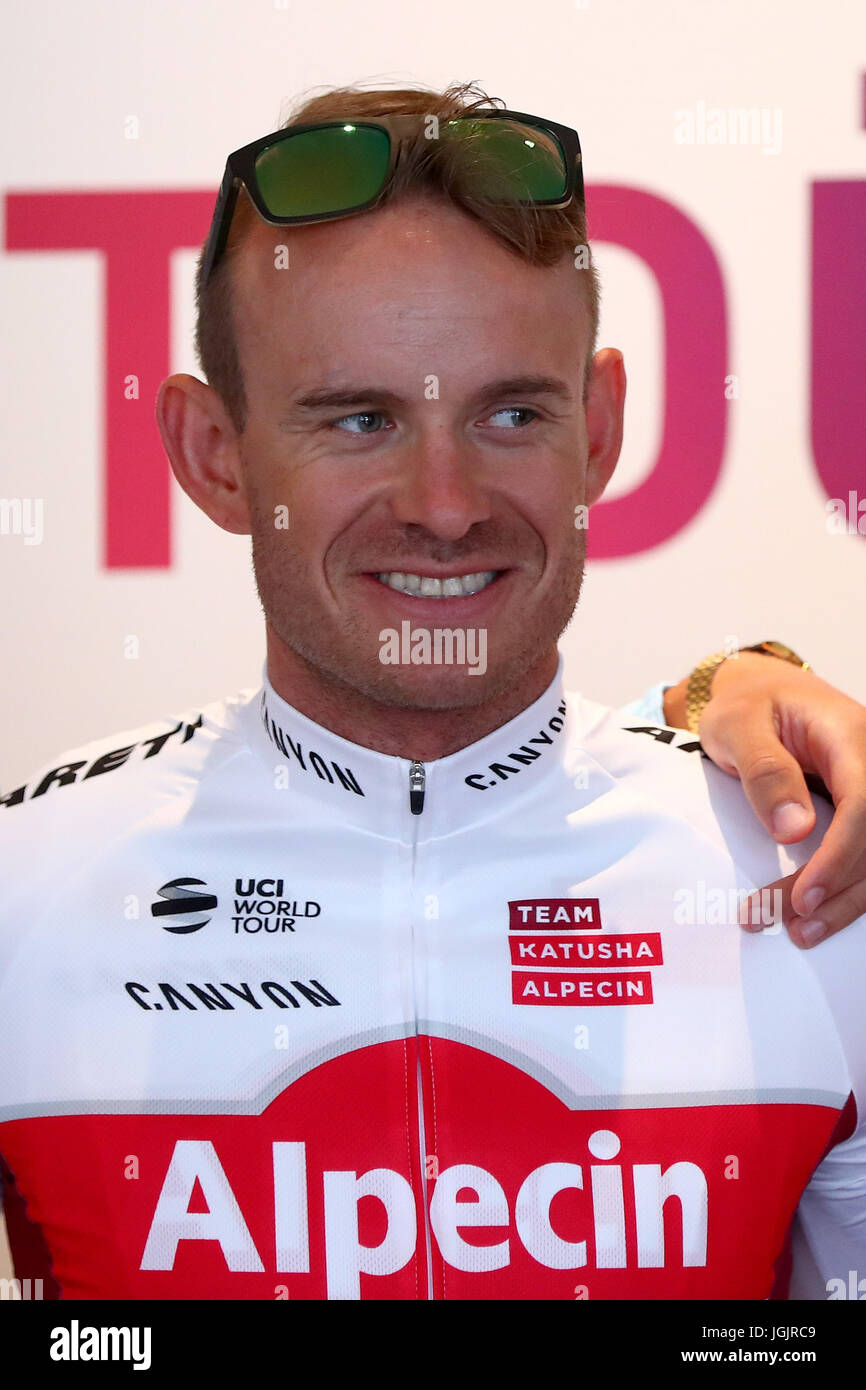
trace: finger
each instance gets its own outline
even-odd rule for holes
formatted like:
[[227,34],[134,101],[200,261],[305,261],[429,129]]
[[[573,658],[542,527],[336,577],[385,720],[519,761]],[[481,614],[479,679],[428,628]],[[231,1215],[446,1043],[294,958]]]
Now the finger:
[[820,846],[808,862],[793,874],[767,885],[744,900],[740,908],[740,922],[747,930],[758,931],[767,925],[767,901],[774,905],[774,920],[778,913],[774,893],[781,892],[781,913],[792,939],[799,945],[806,947],[834,934],[852,922],[866,910],[866,807],[856,798],[846,798],[839,806]]
[[726,717],[711,717],[709,704],[699,722],[699,737],[709,756],[721,765],[734,767],[752,807],[765,829],[780,843],[792,843],[805,837],[814,828],[815,814],[802,771],[797,761],[779,740],[772,715],[772,708],[768,703],[760,712],[747,705],[740,707],[739,717],[734,717],[730,706]]
[[792,888],[802,870],[798,870],[796,874],[789,875],[750,893],[740,904],[738,912],[739,924],[750,932],[758,932],[775,923],[787,920],[796,915],[791,902]]
[[835,812],[819,846],[803,868],[792,903],[795,912],[804,916],[815,913],[825,899],[833,898],[866,877],[866,798],[860,794],[843,795],[837,802]]
[[819,912],[808,918],[796,916],[786,923],[791,941],[804,949],[809,949],[847,927],[866,912],[866,880],[861,879],[849,888],[822,903]]

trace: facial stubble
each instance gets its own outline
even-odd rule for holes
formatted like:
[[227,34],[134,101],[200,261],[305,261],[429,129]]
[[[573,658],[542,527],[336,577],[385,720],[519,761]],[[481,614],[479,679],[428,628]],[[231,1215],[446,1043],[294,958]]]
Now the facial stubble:
[[[267,622],[278,639],[308,668],[308,672],[347,699],[359,697],[390,709],[439,711],[473,709],[499,699],[553,648],[571,620],[579,598],[585,565],[585,530],[574,528],[555,573],[546,575],[549,554],[543,554],[540,580],[547,589],[545,600],[528,614],[525,599],[516,604],[512,620],[497,623],[498,632],[488,635],[487,671],[469,679],[465,666],[435,666],[435,679],[413,680],[420,667],[383,664],[379,658],[379,632],[365,631],[354,612],[336,610],[322,601],[305,556],[293,542],[292,528],[277,529],[272,511],[254,488],[248,488],[252,533],[252,558],[257,590]],[[413,624],[413,630],[431,626],[430,621]],[[460,626],[443,618],[442,627]],[[328,554],[320,562],[327,570]]]

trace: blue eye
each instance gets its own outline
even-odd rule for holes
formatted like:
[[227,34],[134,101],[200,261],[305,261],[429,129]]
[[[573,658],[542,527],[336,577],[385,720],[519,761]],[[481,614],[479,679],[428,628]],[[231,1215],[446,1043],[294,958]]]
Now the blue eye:
[[526,407],[506,407],[496,411],[490,418],[494,418],[497,415],[507,414],[512,416],[517,414],[530,415],[534,418],[538,418],[538,413],[530,408]]
[[[335,427],[343,425],[345,421],[356,420],[364,420],[368,421],[372,420],[385,418],[383,412],[359,412],[342,417],[338,420],[332,422]],[[366,429],[362,429],[356,430],[349,430],[345,432],[353,433],[366,434],[377,432],[376,430]]]

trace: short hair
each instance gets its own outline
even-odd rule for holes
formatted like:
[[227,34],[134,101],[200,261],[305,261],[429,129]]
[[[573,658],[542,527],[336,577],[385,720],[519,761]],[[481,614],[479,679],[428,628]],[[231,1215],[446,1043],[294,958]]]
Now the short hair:
[[[279,129],[320,121],[359,120],[387,114],[419,115],[418,131],[402,140],[400,159],[375,209],[425,193],[447,199],[477,221],[522,260],[538,266],[553,266],[566,254],[582,251],[581,267],[591,335],[584,370],[583,399],[586,405],[599,322],[600,285],[588,241],[585,208],[576,198],[564,209],[515,204],[495,207],[471,196],[471,179],[460,178],[472,158],[471,141],[449,142],[447,158],[437,148],[441,142],[425,138],[424,118],[432,116],[443,122],[481,107],[506,108],[503,100],[489,97],[476,82],[453,84],[441,91],[421,87],[365,89],[363,84],[332,88],[298,106]],[[250,224],[258,218],[254,208],[241,186],[225,251],[206,287],[201,284],[205,246],[197,260],[195,352],[207,382],[219,393],[236,430],[241,434],[246,427],[247,405],[232,314],[232,265]]]

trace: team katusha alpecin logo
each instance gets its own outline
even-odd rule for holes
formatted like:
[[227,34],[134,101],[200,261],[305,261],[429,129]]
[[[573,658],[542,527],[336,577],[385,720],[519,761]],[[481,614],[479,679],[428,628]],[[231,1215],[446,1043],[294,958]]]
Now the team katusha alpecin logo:
[[653,1004],[651,971],[645,968],[664,964],[660,932],[603,932],[598,898],[509,900],[509,944],[512,972],[512,1003],[516,1005],[563,1005],[572,1007]]
[[174,934],[187,934],[202,929],[210,920],[209,916],[202,918],[200,914],[214,911],[219,903],[217,897],[209,891],[205,882],[197,878],[176,878],[162,885],[156,892],[160,901],[151,904],[151,913],[154,918],[171,918],[173,923],[161,922],[163,929]]

